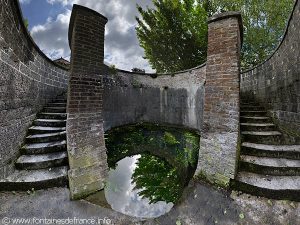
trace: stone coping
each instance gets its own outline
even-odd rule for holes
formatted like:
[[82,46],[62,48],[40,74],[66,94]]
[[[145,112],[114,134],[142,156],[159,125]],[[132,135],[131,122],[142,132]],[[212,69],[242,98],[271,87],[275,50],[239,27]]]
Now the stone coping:
[[238,21],[240,29],[241,45],[242,47],[243,41],[243,25],[241,12],[233,11],[227,11],[229,12],[219,13],[221,14],[216,14],[212,16],[208,19],[208,24],[221,20],[234,17],[238,18]]
[[[297,5],[300,4],[299,1],[300,0],[295,0],[295,3],[292,11],[286,26],[285,31],[281,40],[277,47],[272,54],[268,57],[262,62],[251,68],[244,70],[246,71],[241,71],[241,74],[247,73],[259,67],[260,67],[270,60],[280,48],[283,43],[284,42],[288,32],[290,25],[291,21],[292,21],[295,10],[297,10]],[[299,9],[300,6],[298,6],[298,11]]]
[[75,19],[78,13],[78,11],[82,11],[86,12],[90,14],[95,14],[93,15],[97,16],[103,20],[104,24],[106,24],[108,20],[106,17],[99,13],[93,10],[83,6],[82,5],[74,4],[73,7],[71,16],[69,25],[68,38],[70,47],[71,49],[71,42],[73,33],[73,29],[75,21]]

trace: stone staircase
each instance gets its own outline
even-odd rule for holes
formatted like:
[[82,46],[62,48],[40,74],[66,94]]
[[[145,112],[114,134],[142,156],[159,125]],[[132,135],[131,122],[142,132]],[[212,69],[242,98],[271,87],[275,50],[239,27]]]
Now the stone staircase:
[[47,105],[34,121],[32,127],[29,128],[25,143],[20,150],[21,155],[15,163],[16,171],[12,174],[4,179],[0,180],[0,190],[3,191],[40,189],[67,185],[67,180],[68,162],[66,146],[66,99],[62,96],[57,98],[54,102]]
[[231,183],[233,189],[255,195],[276,199],[284,199],[296,201],[300,201],[300,145],[280,132],[272,121],[271,117],[268,117],[266,110],[254,102],[241,104],[240,128],[242,141],[238,175]]

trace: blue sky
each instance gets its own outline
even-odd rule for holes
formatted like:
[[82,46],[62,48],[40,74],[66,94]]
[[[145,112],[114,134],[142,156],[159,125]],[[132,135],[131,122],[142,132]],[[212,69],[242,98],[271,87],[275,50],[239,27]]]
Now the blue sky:
[[109,21],[106,26],[105,55],[105,63],[112,64],[121,69],[130,70],[134,67],[143,68],[149,72],[153,72],[147,61],[143,59],[144,51],[139,45],[135,30],[136,23],[135,18],[138,14],[136,7],[137,3],[143,7],[152,7],[152,0],[20,0],[23,16],[29,20],[29,28],[31,35],[42,51],[44,51],[50,58],[54,59],[62,57],[69,59],[70,53],[67,36],[69,21],[73,4],[79,4],[93,9],[107,17]]

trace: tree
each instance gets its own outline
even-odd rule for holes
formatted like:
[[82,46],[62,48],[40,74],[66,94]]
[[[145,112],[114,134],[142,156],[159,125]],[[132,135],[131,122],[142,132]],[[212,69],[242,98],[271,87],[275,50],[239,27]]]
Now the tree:
[[150,203],[155,203],[161,201],[176,203],[182,194],[184,182],[180,180],[179,171],[175,168],[170,165],[165,161],[155,156],[148,154],[142,154],[138,160],[137,165],[132,176],[132,183],[135,183],[135,189],[140,190],[139,195],[144,198],[148,198]]
[[207,20],[209,16],[217,12],[228,11],[241,11],[243,17],[244,33],[244,39],[242,51],[242,68],[246,68],[256,65],[262,61],[273,52],[282,37],[285,26],[295,0],[153,0],[155,8],[145,10],[138,6],[138,10],[141,15],[141,19],[137,18],[138,25],[136,29],[140,44],[145,49],[145,56],[153,68],[160,72],[172,72],[191,68],[201,64],[206,61],[207,37]]
[[142,20],[137,17],[138,25],[136,29],[140,44],[145,49],[145,57],[157,72],[172,72],[193,67],[206,61],[207,33],[207,27],[208,9],[207,0],[200,3],[195,0],[153,0],[156,9],[151,9],[143,10],[140,6],[136,6],[142,17]]
[[268,56],[272,54],[282,38],[285,27],[295,1],[293,0],[212,0],[213,7],[217,10],[222,9],[225,11],[240,11],[243,17],[244,33],[244,39],[243,43],[241,64],[242,68],[249,68],[254,66],[265,60]]

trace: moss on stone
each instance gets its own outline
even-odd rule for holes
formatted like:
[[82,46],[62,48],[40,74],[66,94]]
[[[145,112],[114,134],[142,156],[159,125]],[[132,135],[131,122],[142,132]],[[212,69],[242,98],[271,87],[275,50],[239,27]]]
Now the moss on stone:
[[148,152],[153,155],[163,158],[173,166],[186,175],[191,168],[195,169],[198,161],[199,143],[199,136],[194,132],[184,129],[180,129],[172,127],[162,126],[157,124],[141,123],[139,124],[126,126],[113,129],[106,134],[107,139],[106,143],[109,167],[114,168],[117,161],[118,161],[125,157]]
[[218,173],[213,175],[206,174],[202,169],[199,173],[194,176],[196,180],[201,180],[212,185],[223,188],[227,189],[229,186],[230,182],[230,178],[229,178],[226,176]]
[[164,135],[164,140],[167,145],[175,145],[180,143],[176,138],[176,137],[169,132],[165,132]]

